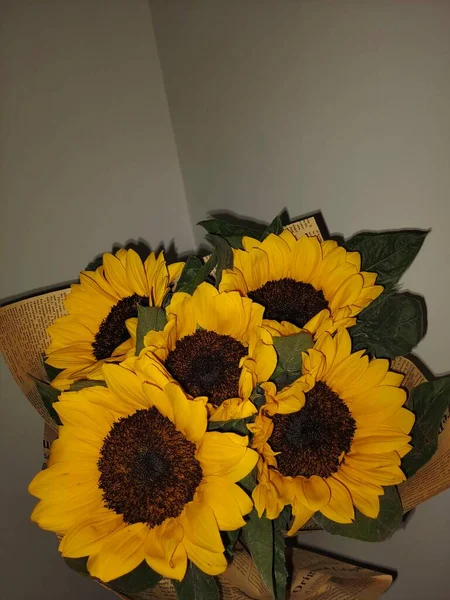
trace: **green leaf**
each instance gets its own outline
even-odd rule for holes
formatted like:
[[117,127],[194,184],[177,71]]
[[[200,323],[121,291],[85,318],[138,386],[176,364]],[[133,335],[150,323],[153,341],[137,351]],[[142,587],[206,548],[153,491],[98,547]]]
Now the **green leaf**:
[[62,425],[59,417],[53,406],[53,404],[59,400],[59,396],[62,392],[49,384],[38,379],[31,375],[32,378],[40,395],[45,408],[47,411],[51,419],[58,425]]
[[287,528],[287,525],[290,519],[291,511],[290,506],[285,506],[278,517],[272,521],[273,529],[274,559],[274,568],[273,568],[275,588],[275,596],[276,600],[285,600],[288,573],[286,567],[285,546],[286,548],[285,536]]
[[450,406],[450,375],[429,382],[425,382],[413,389],[410,395],[413,410],[416,416],[416,420],[412,432],[412,449],[404,458],[402,462],[402,469],[409,478],[413,475],[432,458],[438,447],[438,436],[442,420],[447,410]]
[[400,527],[402,520],[403,513],[401,501],[395,486],[384,488],[385,494],[380,497],[380,513],[376,519],[372,519],[363,515],[355,508],[355,521],[351,524],[340,524],[328,519],[319,512],[314,515],[314,520],[325,530],[332,534],[353,538],[364,541],[377,542],[383,541],[391,537],[396,530]]
[[242,530],[243,541],[250,553],[263,582],[269,592],[274,596],[273,573],[274,558],[273,529],[272,522],[264,516],[259,518],[255,509],[253,509],[249,516],[247,524]]
[[236,433],[242,435],[249,435],[249,431],[247,427],[247,423],[254,421],[254,417],[252,416],[247,418],[228,420],[230,421],[208,421],[208,431],[212,431],[231,432]]
[[256,472],[256,468],[254,470],[241,480],[237,483],[241,487],[250,495],[253,491],[257,484]]
[[388,294],[373,307],[369,306],[368,309],[364,310],[357,319],[356,325],[349,330],[353,341],[353,351],[365,349],[378,358],[392,358],[409,353],[423,337],[425,330],[424,299],[418,296],[405,292],[403,293]]
[[190,256],[187,260],[177,284],[176,291],[181,291],[192,295],[198,285],[204,281],[216,266],[217,262],[217,257],[215,252],[213,252],[205,264],[202,260],[195,256]]
[[144,346],[144,339],[146,334],[150,331],[162,331],[167,321],[165,310],[159,307],[147,307],[139,305],[137,306],[138,320],[136,343],[136,355],[139,355]]
[[112,588],[115,591],[125,594],[136,594],[152,588],[160,581],[161,577],[162,576],[149,567],[145,560],[130,573],[108,582],[108,586]]
[[87,387],[96,387],[101,386],[106,387],[107,385],[105,381],[87,380],[80,380],[71,384],[70,389],[70,391],[79,391]]
[[225,551],[232,557],[234,553],[234,547],[236,543],[240,533],[241,529],[238,529],[233,531],[222,531],[221,534],[222,540],[225,547]]
[[206,574],[197,567],[190,561],[185,576],[181,582],[173,580],[173,583],[179,600],[219,600],[219,590],[214,577]]
[[282,389],[293,382],[301,375],[302,367],[302,352],[306,351],[313,346],[313,341],[312,337],[309,333],[301,332],[301,333],[285,336],[278,336],[273,338],[274,346],[278,356],[278,363],[275,371],[271,378],[276,384],[278,389]]
[[45,357],[44,360],[43,364],[46,375],[50,383],[51,382],[65,369],[59,369],[50,365],[49,364],[45,362]]
[[76,558],[71,558],[63,557],[64,560],[68,567],[83,575],[90,577],[87,566],[88,557]]
[[235,248],[242,248],[242,236],[248,236],[260,240],[264,230],[259,224],[255,223],[254,227],[249,227],[237,225],[220,219],[211,219],[199,222],[198,224],[206,230],[210,234],[218,235],[226,239],[231,246]]
[[263,240],[272,233],[278,235],[282,232],[284,228],[281,216],[286,211],[281,211],[283,212],[276,216],[264,231],[259,239]]
[[223,238],[214,234],[208,234],[204,237],[212,245],[216,252],[217,262],[215,277],[215,284],[217,288],[219,287],[224,269],[229,269],[233,267],[233,253],[230,244]]
[[265,392],[263,388],[261,386],[257,385],[253,390],[250,399],[255,406],[258,410],[265,404]]
[[398,230],[400,231],[375,232],[363,232],[355,235],[343,243],[347,251],[358,251],[361,255],[361,267],[363,271],[370,271],[378,273],[377,284],[385,286],[390,286],[396,283],[411,264],[421,247],[428,232],[423,230]]

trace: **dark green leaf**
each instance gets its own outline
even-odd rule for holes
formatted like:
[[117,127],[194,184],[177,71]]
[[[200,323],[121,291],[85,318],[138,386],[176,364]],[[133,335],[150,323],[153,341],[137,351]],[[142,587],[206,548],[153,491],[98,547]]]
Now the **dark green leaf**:
[[170,303],[173,296],[173,292],[171,291],[167,293],[164,299],[162,304],[162,308],[165,309]]
[[378,273],[377,284],[387,286],[395,284],[411,264],[421,247],[428,231],[418,230],[398,230],[400,231],[376,232],[363,232],[355,235],[343,244],[348,251],[358,251],[361,255],[361,267],[363,271],[370,271]]
[[409,353],[418,343],[422,338],[425,332],[424,300],[420,297],[406,292],[388,295],[373,308],[369,306],[357,319],[356,325],[349,330],[353,341],[353,351],[365,349],[370,353],[379,358],[392,358]]
[[185,577],[181,582],[173,580],[173,582],[179,600],[219,600],[219,592],[217,584],[214,577],[206,574],[193,564],[190,562],[187,569]]
[[107,583],[114,591],[125,594],[136,594],[152,588],[160,581],[161,575],[157,573],[147,565],[146,561],[143,561],[139,566],[129,573]]
[[205,263],[195,255],[188,258],[178,281],[176,291],[181,291],[192,295],[198,285],[204,281],[216,266],[217,262],[217,257],[214,251]]
[[436,451],[438,444],[438,436],[442,420],[447,410],[450,406],[450,375],[433,381],[423,383],[412,390],[410,397],[416,420],[412,432],[412,449],[404,458],[402,462],[402,469],[408,477],[411,477],[414,473],[428,462]]
[[233,267],[233,253],[230,244],[223,238],[214,234],[207,234],[205,237],[210,243],[216,251],[217,262],[215,278],[215,284],[217,288],[219,287],[224,269],[229,269]]
[[249,516],[247,524],[242,530],[243,541],[250,553],[263,582],[269,592],[274,596],[273,573],[274,558],[273,529],[272,522],[264,516],[259,518],[255,509],[253,509]]
[[87,565],[88,557],[76,558],[71,558],[63,557],[66,564],[72,569],[81,574],[86,575],[90,577],[89,573],[87,569]]
[[247,427],[247,423],[253,422],[254,416],[240,419],[235,419],[227,421],[208,421],[208,431],[214,431],[231,432],[243,435],[249,435],[249,431]]
[[285,544],[285,536],[287,528],[287,525],[290,519],[291,511],[290,506],[285,506],[278,517],[278,518],[272,521],[273,527],[274,559],[274,572],[275,594],[276,600],[285,600],[288,573],[286,567]]
[[59,369],[50,365],[49,364],[45,362],[45,358],[44,361],[44,367],[46,375],[50,383],[54,380],[56,376],[60,374],[64,369]]
[[225,238],[232,248],[237,249],[243,249],[242,240],[242,236],[228,236]]
[[242,248],[242,237],[247,236],[255,238],[259,240],[263,234],[264,228],[255,223],[254,227],[248,227],[236,225],[232,223],[218,219],[211,219],[199,222],[198,224],[206,230],[210,234],[215,234],[225,238],[232,247],[238,248]]
[[284,212],[283,210],[283,213],[281,213],[275,217],[269,225],[264,231],[259,239],[263,240],[269,235],[272,233],[278,235],[282,232],[284,228],[281,216]]
[[271,379],[276,383],[278,389],[282,389],[293,382],[301,375],[302,365],[302,352],[306,351],[313,346],[313,341],[312,336],[308,333],[301,332],[301,333],[285,336],[278,336],[273,338],[274,346],[278,356],[278,362],[277,367]]
[[53,403],[58,402],[61,391],[53,387],[47,383],[40,380],[32,376],[31,376],[41,397],[43,404],[49,415],[52,420],[58,425],[62,424],[59,417],[54,408]]
[[372,519],[363,515],[355,508],[355,521],[351,524],[340,524],[328,519],[318,512],[314,516],[315,521],[325,530],[332,534],[339,535],[365,541],[376,542],[382,541],[388,539],[401,525],[403,513],[401,501],[395,486],[385,487],[385,494],[380,497],[380,513],[376,519]]
[[236,543],[240,533],[241,529],[239,529],[232,531],[222,531],[221,534],[223,543],[225,547],[225,551],[232,556],[234,553],[234,547]]
[[106,387],[106,384],[107,385],[105,381],[87,380],[80,380],[71,384],[70,389],[70,391],[79,391],[87,387],[96,387],[101,386]]
[[240,487],[241,487],[250,495],[253,491],[257,484],[256,473],[256,469],[255,469],[240,481],[238,483]]
[[137,306],[138,314],[138,321],[136,343],[136,355],[139,355],[144,347],[144,339],[146,334],[150,331],[162,331],[167,321],[165,310],[159,307],[147,307],[139,305]]
[[258,410],[265,404],[265,392],[263,388],[261,386],[257,385],[252,392],[250,399],[255,406]]

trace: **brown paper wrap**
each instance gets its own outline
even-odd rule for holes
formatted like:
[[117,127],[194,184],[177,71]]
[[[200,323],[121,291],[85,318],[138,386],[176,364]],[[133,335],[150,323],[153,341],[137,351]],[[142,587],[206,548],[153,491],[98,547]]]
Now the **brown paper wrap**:
[[[30,402],[46,421],[44,433],[44,468],[47,463],[50,445],[57,435],[55,425],[48,415],[31,375],[39,379],[45,379],[45,372],[42,365],[42,356],[50,340],[45,330],[56,318],[65,314],[64,299],[71,289],[61,289],[0,307],[0,350],[17,383]],[[292,580],[288,600],[318,599],[325,600],[376,600],[389,586],[393,577],[374,570],[358,567],[349,562],[323,556],[317,553],[296,548],[292,555]],[[450,487],[450,433],[449,414],[447,413],[442,421],[438,450],[432,459],[410,479],[398,487],[406,512],[440,492]],[[228,569],[218,580],[223,600],[270,600],[270,595],[265,588],[249,555],[243,547],[239,548]],[[410,361],[402,356],[393,361],[393,368],[406,375],[404,384],[409,390],[425,380],[425,375]],[[152,590],[129,596],[131,600],[176,600],[176,593],[170,580],[164,579]],[[323,238],[315,218],[311,217],[287,226],[297,238],[304,234]],[[317,527],[311,522],[305,528],[310,529]]]

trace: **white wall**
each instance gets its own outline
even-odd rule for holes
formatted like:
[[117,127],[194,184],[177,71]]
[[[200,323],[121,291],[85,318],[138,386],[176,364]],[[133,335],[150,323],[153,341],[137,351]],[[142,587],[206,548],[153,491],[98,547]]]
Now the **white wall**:
[[[76,278],[78,271],[100,252],[111,249],[112,244],[142,237],[154,246],[175,239],[179,250],[193,249],[194,244],[159,65],[148,4],[143,0],[92,0],[88,2],[12,0],[0,3],[0,90],[1,113],[0,142],[0,243],[1,253],[0,298]],[[1,424],[1,490],[0,597],[10,600],[111,598],[112,594],[70,571],[59,557],[55,537],[28,521],[35,500],[27,494],[28,483],[41,466],[42,421],[27,403],[1,360],[0,364]]]
[[[409,227],[434,228],[418,258],[404,279],[404,286],[426,295],[430,312],[428,334],[416,351],[437,373],[447,371],[450,367],[448,310],[450,293],[449,245],[450,215],[450,3],[446,1],[357,0],[340,2],[288,0],[154,0],[150,3],[188,202],[194,221],[204,218],[208,211],[224,209],[269,220],[286,205],[293,217],[321,208],[331,231],[347,235],[358,230]],[[404,600],[443,600],[449,598],[448,541],[450,533],[449,491],[417,510],[407,528],[385,544],[377,545],[349,542],[321,534],[307,534],[306,542],[332,548],[346,554],[398,569],[399,580],[385,598]]]

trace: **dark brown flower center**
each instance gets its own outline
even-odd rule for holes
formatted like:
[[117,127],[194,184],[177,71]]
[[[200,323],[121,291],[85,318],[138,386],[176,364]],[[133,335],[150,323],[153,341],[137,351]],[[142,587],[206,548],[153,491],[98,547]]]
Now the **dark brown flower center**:
[[230,336],[207,330],[199,330],[193,334],[184,337],[177,341],[175,348],[169,354],[165,362],[166,367],[172,375],[192,397],[207,396],[212,404],[219,406],[224,400],[239,396],[239,380],[241,371],[239,364],[242,357],[246,356],[247,350],[242,343]]
[[148,306],[148,298],[136,294],[122,299],[117,302],[110,311],[108,315],[102,322],[92,344],[93,353],[96,360],[101,360],[111,357],[116,348],[130,337],[126,325],[126,320],[133,317],[137,317],[137,304]]
[[311,319],[322,310],[328,308],[328,303],[321,290],[316,290],[311,284],[296,281],[290,278],[284,278],[279,280],[269,281],[259,288],[253,291],[249,292],[248,296],[254,301],[265,307],[264,318],[280,322],[285,321],[292,323],[301,328]]
[[307,477],[317,475],[326,478],[338,470],[342,453],[349,452],[356,428],[356,424],[346,404],[324,382],[318,381],[312,390],[306,393],[306,401],[304,407],[298,412],[286,415],[277,415],[273,417],[274,429],[269,441],[272,450],[280,453],[277,457],[278,470],[284,475],[293,477],[301,475]]
[[196,490],[202,479],[202,469],[195,455],[196,449],[195,444],[189,441],[178,431],[169,419],[161,415],[155,407],[147,410],[139,410],[129,417],[121,419],[114,424],[103,444],[98,465],[100,472],[99,486],[103,491],[103,499],[107,507],[123,516],[126,523],[131,524],[139,522],[146,523],[151,527],[159,525],[167,518],[179,516],[185,505],[193,499]]

